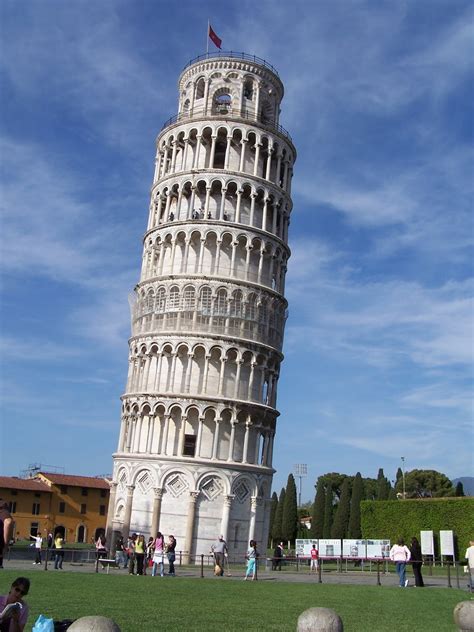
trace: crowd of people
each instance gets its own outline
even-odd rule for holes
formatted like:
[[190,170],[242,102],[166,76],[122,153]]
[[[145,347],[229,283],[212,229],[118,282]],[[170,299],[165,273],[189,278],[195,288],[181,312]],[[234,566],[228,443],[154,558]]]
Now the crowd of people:
[[[134,533],[125,540],[121,534],[116,541],[116,549],[115,558],[117,565],[122,568],[128,568],[129,574],[134,575],[147,575],[147,569],[151,569],[151,575],[155,577],[158,573],[161,577],[165,575],[165,559],[168,563],[168,571],[166,574],[170,576],[175,576],[175,564],[176,554],[175,552],[177,543],[176,539],[173,535],[169,535],[166,543],[164,536],[161,532],[157,532],[156,537],[150,536],[146,542],[144,535],[140,533]],[[97,555],[99,559],[99,544],[96,542]],[[102,544],[105,549],[105,538]]]

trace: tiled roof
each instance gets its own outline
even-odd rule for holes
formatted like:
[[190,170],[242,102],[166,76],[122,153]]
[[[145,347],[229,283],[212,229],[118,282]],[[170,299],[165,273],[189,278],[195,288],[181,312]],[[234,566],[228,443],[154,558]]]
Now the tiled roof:
[[78,476],[44,472],[39,472],[37,476],[46,479],[56,485],[73,486],[104,489],[110,490],[110,485],[104,478],[96,477]]
[[30,478],[29,479],[25,479],[14,477],[6,477],[0,476],[0,488],[12,489],[19,490],[28,490],[38,492],[46,492],[51,493],[51,489],[43,482],[39,480]]

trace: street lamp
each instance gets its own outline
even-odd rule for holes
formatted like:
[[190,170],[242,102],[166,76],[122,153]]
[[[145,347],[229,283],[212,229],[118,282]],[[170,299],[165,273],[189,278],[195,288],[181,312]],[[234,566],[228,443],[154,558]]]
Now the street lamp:
[[300,508],[301,504],[301,494],[302,482],[302,478],[307,476],[307,464],[295,464],[294,467],[294,473],[297,478],[299,478],[299,496],[298,505]]
[[405,478],[405,457],[403,456],[401,457],[402,465],[402,479],[403,499],[407,498],[406,497]]

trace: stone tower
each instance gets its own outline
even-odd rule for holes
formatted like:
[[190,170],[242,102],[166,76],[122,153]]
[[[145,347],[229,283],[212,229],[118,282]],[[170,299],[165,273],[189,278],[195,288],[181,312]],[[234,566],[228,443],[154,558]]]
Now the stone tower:
[[129,342],[129,371],[122,409],[121,429],[114,465],[107,531],[174,534],[186,558],[209,552],[210,545],[221,532],[227,538],[230,554],[241,554],[251,537],[262,543],[267,539],[272,478],[272,458],[277,416],[276,401],[287,307],[283,292],[288,256],[287,236],[291,209],[290,186],[296,153],[289,134],[279,125],[280,104],[284,90],[276,70],[262,59],[240,53],[220,53],[201,56],[187,64],[179,79],[179,113],[166,122],[158,136],[148,224],[144,239],[142,271],[132,302],[132,336]]

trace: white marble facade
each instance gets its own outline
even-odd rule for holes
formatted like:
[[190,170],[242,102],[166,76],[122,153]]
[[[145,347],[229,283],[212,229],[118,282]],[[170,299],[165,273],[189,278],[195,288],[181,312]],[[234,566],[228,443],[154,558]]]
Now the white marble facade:
[[207,553],[220,532],[226,536],[231,554],[242,555],[251,537],[264,545],[268,534],[273,448],[278,413],[276,405],[287,304],[284,295],[286,267],[290,253],[287,242],[291,209],[291,181],[296,153],[290,137],[278,122],[283,86],[275,70],[264,61],[247,55],[222,53],[193,60],[179,76],[179,113],[164,125],[157,139],[157,150],[141,274],[131,302],[132,336],[129,342],[129,371],[122,407],[121,428],[114,465],[108,520],[109,538],[113,531],[174,534],[185,558]]

